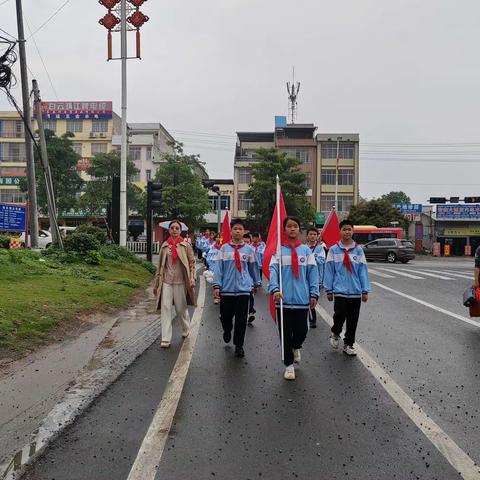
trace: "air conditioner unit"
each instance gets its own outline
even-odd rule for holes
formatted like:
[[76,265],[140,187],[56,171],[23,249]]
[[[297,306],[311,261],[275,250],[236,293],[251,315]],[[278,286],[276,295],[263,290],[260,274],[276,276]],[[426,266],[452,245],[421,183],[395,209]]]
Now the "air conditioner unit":
[[95,138],[95,136],[96,136],[94,132],[90,132],[89,137],[91,138]]
[[102,132],[101,134],[100,132],[100,137],[102,138],[106,138],[106,133]]

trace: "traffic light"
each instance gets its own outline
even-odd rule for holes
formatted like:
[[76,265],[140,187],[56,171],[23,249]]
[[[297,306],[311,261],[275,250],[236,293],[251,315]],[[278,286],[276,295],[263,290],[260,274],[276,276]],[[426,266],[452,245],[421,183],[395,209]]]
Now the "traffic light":
[[434,204],[442,204],[447,203],[447,199],[444,197],[430,197],[429,202],[429,203]]
[[147,185],[147,204],[152,210],[156,207],[160,207],[162,199],[162,185],[155,183],[149,181]]
[[464,203],[480,203],[480,197],[464,197]]
[[460,199],[460,197],[450,197],[449,202],[452,203],[459,203]]

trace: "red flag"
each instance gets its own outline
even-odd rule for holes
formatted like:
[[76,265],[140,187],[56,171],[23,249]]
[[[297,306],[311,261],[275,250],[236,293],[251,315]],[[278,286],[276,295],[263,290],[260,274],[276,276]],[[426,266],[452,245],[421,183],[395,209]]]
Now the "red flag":
[[[287,215],[281,190],[279,196],[280,202],[279,200],[280,205],[276,204],[272,217],[268,233],[262,266],[262,272],[269,281],[270,277],[270,273],[269,269],[271,257],[277,253],[278,241],[278,229],[280,229],[281,235],[281,241],[282,245],[286,241],[286,237],[283,228],[283,222]],[[273,295],[270,295],[270,300],[269,304],[270,308],[270,312],[273,319],[276,320],[276,309]],[[280,226],[278,223],[278,217],[277,208],[280,208]]]
[[341,236],[339,228],[339,222],[337,213],[336,209],[332,209],[323,228],[322,233],[322,239],[328,247],[326,248],[331,248],[335,244],[341,239]]
[[229,216],[228,210],[227,210],[222,224],[221,231],[220,245],[222,245],[230,242],[231,240],[231,232]]

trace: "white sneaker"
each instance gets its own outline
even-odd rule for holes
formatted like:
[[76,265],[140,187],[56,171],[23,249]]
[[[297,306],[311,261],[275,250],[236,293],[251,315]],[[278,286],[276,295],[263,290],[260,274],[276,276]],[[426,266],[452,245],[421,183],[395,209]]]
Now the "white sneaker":
[[344,353],[349,356],[356,356],[357,354],[357,353],[354,348],[355,347],[348,346],[350,345],[345,345],[343,349],[343,353]]
[[289,380],[295,380],[295,373],[294,366],[292,365],[290,365],[286,367],[284,375],[284,379]]
[[301,359],[301,353],[300,349],[293,349],[294,363],[300,363]]
[[332,333],[330,337],[330,342],[332,346],[334,349],[338,349],[339,345],[339,343],[340,337],[337,335]]
[[170,342],[166,341],[161,341],[161,348],[169,348],[170,346]]

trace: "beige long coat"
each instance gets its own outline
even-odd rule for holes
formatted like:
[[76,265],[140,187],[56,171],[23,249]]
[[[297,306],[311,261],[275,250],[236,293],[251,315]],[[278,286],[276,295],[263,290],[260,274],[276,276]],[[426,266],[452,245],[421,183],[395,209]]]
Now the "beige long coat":
[[[187,304],[190,305],[196,306],[195,292],[193,287],[190,286],[190,280],[195,278],[195,259],[192,247],[185,240],[177,245],[178,259],[176,260],[181,262],[182,266],[184,282],[186,293]],[[157,309],[159,310],[161,306],[161,299],[163,282],[168,250],[171,248],[165,240],[160,249],[160,254],[155,281],[154,288],[157,289]]]

